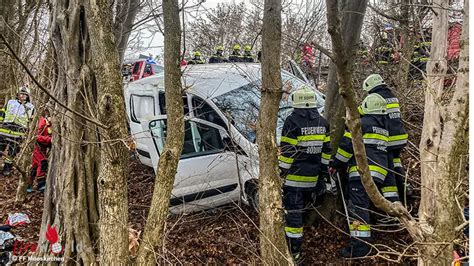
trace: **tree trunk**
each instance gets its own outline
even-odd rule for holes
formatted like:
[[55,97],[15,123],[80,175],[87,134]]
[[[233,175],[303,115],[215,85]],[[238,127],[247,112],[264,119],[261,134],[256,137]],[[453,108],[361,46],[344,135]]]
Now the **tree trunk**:
[[468,127],[469,105],[468,101],[469,85],[469,38],[469,1],[464,2],[464,19],[461,40],[461,51],[455,91],[449,102],[445,103],[446,96],[453,93],[443,86],[447,71],[446,56],[448,24],[447,3],[441,0],[436,0],[434,4],[434,29],[432,37],[431,58],[427,65],[428,73],[427,89],[425,97],[425,115],[421,143],[420,143],[422,179],[422,196],[419,213],[421,223],[428,223],[432,225],[433,229],[427,240],[438,244],[428,245],[422,252],[422,257],[418,265],[445,264],[452,263],[453,239],[457,238],[459,233],[455,228],[463,223],[463,210],[466,197],[465,193],[468,176],[467,168],[468,162]]
[[180,62],[180,47],[181,29],[179,17],[179,9],[177,0],[163,0],[164,34],[165,85],[166,89],[165,99],[167,110],[167,132],[165,148],[159,160],[152,201],[140,247],[138,252],[137,263],[140,265],[149,265],[154,263],[157,259],[155,252],[161,253],[164,242],[165,225],[169,210],[169,203],[179,160],[182,152],[184,140],[184,114],[182,98],[182,92]]
[[[330,125],[331,135],[331,145],[335,153],[345,129],[345,109],[344,102],[339,93],[340,89],[337,80],[337,67],[331,62],[329,70],[327,85],[324,116],[328,121]],[[342,17],[342,32],[343,36],[345,53],[348,57],[347,63],[349,68],[353,68],[353,59],[359,42],[364,16],[368,1],[356,1],[342,0],[342,7],[344,11]],[[321,208],[320,213],[331,220],[335,220],[337,216],[336,210],[341,209],[340,195],[334,196],[326,197],[324,204]]]
[[262,35],[262,92],[257,134],[257,142],[259,149],[259,199],[260,235],[261,255],[264,264],[273,265],[281,265],[288,264],[291,260],[285,238],[281,189],[282,184],[280,179],[277,158],[278,151],[276,143],[276,132],[277,116],[279,105],[282,95],[282,85],[280,64],[281,44],[281,0],[265,0]]
[[127,129],[123,87],[120,71],[119,55],[113,31],[111,12],[108,0],[90,0],[87,10],[87,16],[90,20],[91,49],[95,63],[94,67],[97,83],[98,106],[97,108],[99,121],[109,128],[100,130],[100,163],[98,181],[100,212],[99,226],[100,230],[100,262],[103,266],[123,263],[128,260],[128,205],[127,196],[128,150],[124,144],[128,134]]
[[117,15],[115,19],[114,28],[114,32],[116,40],[117,40],[119,57],[119,62],[122,63],[124,58],[124,54],[126,50],[128,43],[129,37],[131,33],[134,21],[140,7],[140,0],[119,0]]
[[[75,262],[88,265],[96,262],[94,251],[95,242],[98,238],[98,215],[96,199],[97,190],[96,181],[99,162],[97,146],[92,144],[98,141],[96,125],[79,116],[61,108],[56,104],[57,112],[53,112],[52,121],[54,126],[52,147],[45,196],[41,230],[39,244],[41,254],[50,254],[50,244],[45,238],[45,233],[48,225],[57,225],[59,240],[64,248],[63,256],[67,262]],[[51,33],[57,67],[57,74],[53,95],[70,109],[87,116],[96,113],[97,96],[92,86],[93,82],[93,73],[90,66],[90,43],[88,33],[88,23],[85,13],[84,2],[79,0],[54,1],[51,5]]]

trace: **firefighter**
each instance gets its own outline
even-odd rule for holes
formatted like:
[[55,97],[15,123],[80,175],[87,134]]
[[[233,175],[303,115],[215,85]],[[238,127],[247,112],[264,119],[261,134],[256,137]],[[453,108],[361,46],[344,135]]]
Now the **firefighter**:
[[[349,227],[351,238],[349,244],[339,252],[341,256],[347,258],[363,257],[370,253],[370,247],[367,243],[371,241],[370,217],[369,215],[370,199],[367,194],[361,180],[355,158],[353,155],[352,137],[350,132],[346,131],[331,164],[329,171],[333,173],[337,171],[345,171],[342,169],[347,169],[348,173],[348,207],[351,223]],[[364,100],[361,107],[364,113],[361,119],[361,124],[364,144],[368,161],[370,173],[377,187],[381,190],[388,172],[388,160],[387,149],[389,133],[386,127],[386,120],[385,116],[387,111],[385,99],[380,94],[372,93],[367,96]]]
[[216,47],[216,51],[215,54],[212,55],[209,60],[209,63],[221,63],[228,62],[226,58],[223,55],[224,47],[219,45],[219,46]]
[[[376,93],[382,96],[387,102],[387,116],[386,114],[387,122],[387,127],[390,135],[389,138],[388,148],[390,163],[390,169],[394,170],[395,181],[400,200],[405,204],[405,190],[407,185],[405,182],[405,171],[402,164],[400,156],[401,152],[408,142],[408,135],[405,129],[401,116],[399,100],[397,98],[386,84],[383,79],[379,74],[372,74],[365,79],[363,85],[363,90],[369,93],[369,94]],[[393,180],[388,180],[387,186],[392,186]],[[359,112],[363,113],[362,107],[359,107]],[[408,189],[407,192],[411,192]]]
[[242,61],[244,62],[248,62],[253,63],[255,60],[251,53],[252,47],[250,45],[246,45],[244,48],[244,53],[242,57]]
[[241,50],[241,46],[239,44],[235,44],[233,47],[233,51],[229,57],[228,61],[231,62],[243,62],[243,58],[240,52]]
[[32,164],[31,168],[30,181],[27,191],[32,192],[33,183],[36,178],[37,180],[37,187],[38,191],[44,191],[45,187],[46,181],[45,177],[47,172],[48,164],[47,156],[51,147],[52,133],[49,110],[45,109],[43,116],[39,118],[37,126],[37,131],[36,142],[34,148],[32,159]]
[[194,51],[193,54],[193,58],[186,64],[203,64],[206,62],[202,59],[201,55],[201,52],[199,51]]
[[286,216],[285,231],[289,247],[293,257],[296,262],[301,261],[301,245],[303,241],[303,215],[306,206],[313,203],[318,193],[322,183],[321,179],[327,176],[327,169],[329,162],[331,152],[329,130],[328,122],[320,115],[316,107],[316,92],[304,86],[294,92],[291,97],[294,110],[284,122],[280,143],[279,165],[282,178],[284,178],[283,193],[283,200]]
[[3,154],[4,162],[3,175],[7,176],[11,174],[13,158],[19,151],[22,140],[28,128],[28,124],[33,114],[34,106],[30,103],[29,90],[27,86],[23,86],[18,89],[16,98],[8,101],[5,110],[5,116],[0,128],[0,150]]

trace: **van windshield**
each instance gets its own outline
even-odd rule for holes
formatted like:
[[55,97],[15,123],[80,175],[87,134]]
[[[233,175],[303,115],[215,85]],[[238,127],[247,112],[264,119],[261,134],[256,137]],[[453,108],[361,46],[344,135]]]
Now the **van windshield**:
[[[261,94],[260,92],[261,82],[259,81],[248,83],[248,84],[219,96],[213,99],[213,101],[217,106],[245,138],[253,143],[256,143],[256,126],[261,98]],[[279,139],[285,119],[290,115],[293,110],[290,97],[288,97],[288,94],[284,94],[280,103],[277,122],[277,138]],[[294,84],[294,82],[289,75],[282,75],[285,90],[291,92],[305,83],[298,81],[302,84]],[[324,99],[318,97],[318,108],[323,107],[324,105]]]

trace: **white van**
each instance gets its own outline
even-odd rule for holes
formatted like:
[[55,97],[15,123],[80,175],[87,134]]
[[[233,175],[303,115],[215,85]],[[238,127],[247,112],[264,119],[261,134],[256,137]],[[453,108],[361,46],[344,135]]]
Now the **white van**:
[[[170,204],[172,212],[178,213],[210,208],[239,200],[256,207],[257,201],[258,155],[255,129],[260,103],[261,65],[252,63],[221,64],[208,64],[187,66],[184,70],[182,80],[184,91],[183,98],[185,117],[185,137],[183,151],[179,162]],[[154,168],[156,172],[160,154],[163,150],[167,133],[166,122],[167,118],[165,101],[164,74],[162,73],[128,83],[125,88],[125,102],[131,133],[135,140],[139,160],[144,164]],[[290,92],[304,85],[310,86],[285,70],[281,72],[285,90]],[[288,94],[284,94],[280,107],[277,132],[281,132],[284,120],[292,112],[291,103]],[[324,104],[324,95],[318,91],[318,108],[322,111]]]

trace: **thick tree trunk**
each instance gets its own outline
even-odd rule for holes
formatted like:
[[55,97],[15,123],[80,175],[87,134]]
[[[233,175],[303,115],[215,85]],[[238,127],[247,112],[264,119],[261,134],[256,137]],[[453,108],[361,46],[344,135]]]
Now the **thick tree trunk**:
[[433,31],[431,57],[427,65],[428,75],[425,108],[425,114],[421,144],[420,142],[422,178],[422,196],[419,213],[421,223],[430,223],[433,229],[427,241],[440,244],[428,245],[422,252],[422,257],[418,265],[450,264],[452,260],[453,241],[460,232],[456,231],[456,227],[463,223],[463,209],[466,198],[465,194],[468,177],[467,167],[468,163],[468,131],[469,105],[468,101],[469,85],[469,5],[469,1],[465,1],[463,29],[461,40],[461,51],[455,91],[448,103],[441,101],[451,93],[444,85],[447,70],[446,59],[447,33],[448,29],[447,2],[439,0],[434,2],[435,15],[433,28],[438,30]]
[[182,98],[181,70],[180,69],[180,51],[181,29],[179,17],[179,9],[177,0],[163,0],[163,6],[164,28],[164,49],[165,71],[165,83],[166,91],[165,98],[167,109],[167,131],[166,142],[164,151],[160,155],[151,206],[145,227],[143,236],[138,253],[137,262],[140,265],[147,265],[154,264],[159,256],[155,256],[155,252],[161,253],[164,242],[166,220],[169,213],[169,202],[175,178],[177,167],[183,147],[184,139],[184,114]]
[[[50,254],[50,244],[45,238],[45,233],[48,225],[56,225],[59,233],[59,239],[64,248],[64,259],[69,262],[73,261],[88,265],[96,261],[94,251],[95,242],[98,238],[98,215],[96,199],[97,188],[96,181],[99,162],[97,146],[89,143],[98,142],[96,125],[56,105],[58,112],[54,112],[53,118],[54,130],[49,172],[48,170],[41,230],[39,243],[41,254]],[[87,116],[96,113],[95,109],[97,98],[96,92],[92,88],[92,82],[93,73],[90,67],[90,46],[88,34],[88,22],[85,15],[84,1],[80,0],[64,0],[51,3],[51,32],[57,68],[57,77],[53,92],[55,97],[70,109]]]
[[98,120],[109,128],[100,130],[100,159],[101,163],[99,168],[98,185],[100,212],[99,226],[100,230],[100,264],[109,265],[124,263],[128,260],[128,205],[127,196],[128,150],[124,144],[128,134],[127,129],[122,79],[120,73],[119,55],[114,35],[110,6],[108,0],[90,0],[87,10],[87,16],[90,21],[91,50],[94,59],[98,100]]
[[262,97],[259,115],[257,141],[259,149],[259,198],[260,236],[261,254],[264,264],[273,265],[281,265],[287,264],[291,261],[285,238],[281,189],[282,184],[280,179],[277,158],[278,151],[276,141],[276,132],[277,116],[279,105],[282,95],[282,85],[280,64],[281,44],[281,0],[265,0],[264,7],[262,38]]

